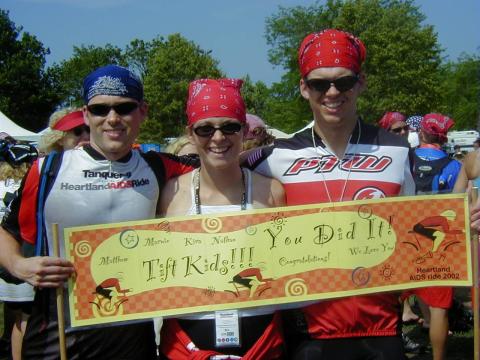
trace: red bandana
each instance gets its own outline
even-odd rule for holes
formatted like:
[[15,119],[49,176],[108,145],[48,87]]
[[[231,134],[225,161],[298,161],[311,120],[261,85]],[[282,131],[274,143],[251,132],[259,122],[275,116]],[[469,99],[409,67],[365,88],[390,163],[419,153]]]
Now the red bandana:
[[186,111],[188,119],[189,126],[198,121],[203,119],[215,117],[226,117],[235,119],[245,123],[246,119],[246,111],[244,102],[240,93],[240,89],[244,80],[238,79],[225,78],[216,80],[212,79],[201,79],[191,82],[189,86],[189,94]]
[[448,138],[446,137],[449,129],[454,126],[454,121],[449,117],[442,114],[436,113],[425,114],[420,123],[420,129],[424,131],[429,134],[436,135],[444,139]]
[[399,112],[386,112],[380,120],[378,125],[384,129],[389,130],[394,123],[399,122],[405,122],[406,120],[406,116]]
[[366,49],[362,41],[355,37],[351,34],[340,30],[331,29],[327,29],[317,33],[309,34],[302,42],[299,49],[298,56],[299,67],[302,77],[306,77],[311,70],[322,67],[340,67],[347,68],[358,74],[366,57]]

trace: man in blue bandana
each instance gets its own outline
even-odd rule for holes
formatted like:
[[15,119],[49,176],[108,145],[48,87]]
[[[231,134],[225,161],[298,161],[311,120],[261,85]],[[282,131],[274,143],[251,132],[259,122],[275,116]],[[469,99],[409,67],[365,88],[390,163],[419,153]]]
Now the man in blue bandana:
[[[132,150],[132,145],[139,132],[140,125],[146,116],[148,108],[143,99],[143,86],[139,79],[128,69],[113,64],[97,69],[85,78],[83,86],[84,104],[83,110],[85,123],[90,127],[90,143],[77,149],[68,150],[63,153],[49,193],[38,193],[43,158],[35,162],[20,188],[18,197],[13,201],[10,213],[6,215],[0,229],[0,264],[7,268],[14,276],[33,285],[38,289],[24,339],[22,354],[22,359],[60,359],[58,325],[53,289],[63,286],[65,282],[75,271],[73,264],[66,260],[63,245],[63,229],[68,227],[154,218],[161,188],[168,178],[182,174],[192,169],[191,158],[180,159],[164,154],[143,154]],[[66,336],[67,355],[70,360],[85,359],[156,359],[153,325],[150,321],[81,330],[68,329]],[[40,196],[45,196],[43,224],[46,233],[39,237],[37,223],[36,205]],[[38,246],[40,256],[25,258],[20,252],[21,241],[33,245],[47,243],[48,247]],[[59,224],[60,257],[52,256],[53,248],[52,224]]]

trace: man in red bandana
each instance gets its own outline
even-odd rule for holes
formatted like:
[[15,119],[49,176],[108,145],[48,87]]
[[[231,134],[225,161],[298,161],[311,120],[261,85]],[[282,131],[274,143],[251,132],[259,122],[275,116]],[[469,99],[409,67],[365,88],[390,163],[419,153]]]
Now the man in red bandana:
[[[405,138],[397,136],[377,127],[365,124],[357,113],[357,99],[366,87],[366,78],[360,67],[366,58],[366,49],[362,42],[351,34],[340,30],[330,29],[308,35],[301,44],[298,54],[298,60],[301,74],[300,93],[309,103],[314,121],[313,127],[309,127],[295,134],[292,138],[276,140],[272,147],[257,149],[249,154],[247,161],[251,168],[264,175],[273,177],[283,182],[288,206],[323,202],[334,202],[400,195],[414,195],[414,184],[410,171],[408,142]],[[404,353],[400,331],[398,295],[391,293],[350,297],[317,302],[301,309],[300,316],[286,322],[285,331],[297,328],[296,336],[290,333],[286,335],[292,359],[338,359],[347,360],[375,359],[404,360]]]

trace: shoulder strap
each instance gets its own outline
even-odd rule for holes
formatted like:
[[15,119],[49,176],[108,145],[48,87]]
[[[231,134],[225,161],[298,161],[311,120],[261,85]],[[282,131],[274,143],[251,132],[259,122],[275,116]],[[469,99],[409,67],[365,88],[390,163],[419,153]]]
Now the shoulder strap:
[[147,163],[150,167],[154,173],[157,179],[158,185],[161,190],[166,180],[166,176],[164,164],[159,154],[153,151],[146,152],[139,152],[142,157]]
[[37,233],[35,253],[38,256],[43,256],[48,254],[48,245],[44,220],[44,212],[45,202],[60,168],[63,157],[63,152],[57,152],[53,151],[44,160],[41,168],[37,200]]

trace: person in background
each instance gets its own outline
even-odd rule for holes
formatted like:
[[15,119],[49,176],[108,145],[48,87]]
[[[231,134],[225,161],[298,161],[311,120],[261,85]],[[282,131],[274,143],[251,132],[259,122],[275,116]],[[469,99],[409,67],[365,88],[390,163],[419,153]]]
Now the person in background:
[[475,151],[467,153],[464,159],[461,169],[459,173],[453,189],[455,193],[468,191],[471,186],[476,187],[480,189],[480,149],[473,150]]
[[[0,264],[16,277],[30,283],[38,288],[24,338],[22,352],[22,359],[51,360],[60,358],[57,314],[54,289],[65,285],[65,281],[75,273],[74,265],[66,259],[63,238],[63,229],[67,227],[155,218],[161,190],[168,178],[193,170],[191,159],[179,159],[169,154],[155,153],[145,154],[131,149],[149,109],[143,95],[143,85],[136,75],[127,69],[116,65],[108,65],[97,69],[85,77],[83,84],[83,119],[90,129],[89,143],[64,152],[51,188],[43,203],[45,216],[37,218],[42,223],[37,227],[36,208],[41,169],[44,158],[38,159],[31,167],[20,187],[18,196],[13,200],[10,214],[5,217],[0,228]],[[68,359],[96,359],[153,360],[157,357],[152,320],[125,324],[85,329],[71,329],[66,334],[66,349]],[[49,246],[40,246],[40,256],[26,257],[19,251],[22,241],[34,245],[38,242]],[[52,223],[59,224],[60,257],[52,256],[53,248]],[[43,226],[45,230],[44,238],[37,239],[37,230]],[[66,189],[64,183],[74,184],[76,190]],[[119,186],[128,182],[133,186]]]
[[406,122],[406,116],[399,112],[386,112],[380,120],[379,122],[379,126],[384,129],[392,133],[403,136],[408,138],[410,129],[410,126]]
[[418,115],[412,115],[407,118],[406,121],[410,128],[408,140],[412,148],[416,148],[419,144],[418,133],[419,125],[422,119],[422,116]]
[[[190,83],[187,110],[188,124],[186,129],[191,143],[195,145],[200,159],[200,168],[167,182],[161,197],[161,214],[167,216],[222,213],[255,208],[276,207],[284,205],[284,191],[282,185],[276,180],[253,173],[240,167],[239,158],[246,129],[245,105],[240,93],[240,89],[243,81],[238,79],[200,79]],[[284,358],[284,342],[280,315],[268,307],[238,310],[236,324],[239,328],[239,333],[231,336],[237,339],[235,343],[218,342],[216,317],[214,312],[201,313],[166,319],[162,327],[160,344],[162,357],[174,360],[203,359],[222,359],[267,360]],[[264,277],[259,267],[245,269],[233,277],[238,279],[238,283],[255,291],[257,285],[265,284],[269,279]]]
[[[399,112],[386,112],[378,123],[380,127],[392,133],[403,137],[407,139],[409,138],[410,127],[406,122],[406,116]],[[400,297],[400,299],[403,305],[402,318],[403,323],[408,324],[417,322],[421,319],[413,310],[410,304],[410,297],[406,291],[405,295]],[[420,344],[411,339],[407,334],[402,331],[402,336],[405,352],[412,353],[421,351],[423,348]]]
[[272,144],[275,138],[275,137],[268,132],[266,125],[263,120],[259,117],[255,115],[246,113],[246,117],[247,133],[245,134],[243,146],[243,150],[245,151],[249,149]]
[[[447,142],[447,133],[450,128],[454,126],[454,121],[447,116],[436,113],[425,114],[420,123],[419,132],[419,139],[420,143],[414,152],[414,177],[416,184],[417,193],[427,193],[450,192],[453,188],[462,164],[455,159],[450,159],[448,155],[441,147]],[[422,171],[427,164],[430,169],[428,173]]]
[[[254,149],[247,157],[248,166],[261,174],[280,180],[285,186],[287,205],[296,205],[318,203],[330,203],[379,197],[414,194],[414,184],[410,170],[409,145],[405,139],[363,122],[357,113],[357,100],[366,87],[366,76],[361,68],[366,58],[366,49],[362,41],[351,34],[341,30],[328,29],[307,35],[302,42],[298,52],[298,60],[301,76],[299,87],[301,95],[310,104],[315,126],[306,128],[288,139],[276,139],[273,146]],[[400,334],[400,304],[396,293],[383,293],[320,301],[305,307],[290,318],[285,314],[287,344],[290,348],[289,359],[315,360],[336,359],[350,360],[377,359],[401,360],[405,358],[402,340]],[[384,164],[373,173],[358,165],[367,157],[374,157]],[[376,190],[372,195],[372,187]]]
[[83,113],[81,109],[66,108],[55,112],[50,116],[49,123],[49,130],[41,136],[38,147],[40,152],[44,154],[47,154],[53,151],[58,151],[72,149],[89,141],[90,128],[85,123]]
[[[447,116],[437,113],[425,114],[420,123],[419,130],[419,146],[414,150],[413,165],[413,170],[416,189],[418,194],[446,192],[451,192],[454,186],[461,168],[461,163],[454,159],[450,159],[447,153],[442,150],[442,146],[447,140],[447,134],[449,129],[454,126],[454,121]],[[449,326],[448,319],[448,310],[453,304],[453,287],[427,287],[411,291],[418,297],[424,319],[423,327],[429,329],[429,334],[434,360],[441,360],[445,359]]]
[[473,143],[473,148],[474,150],[478,150],[480,147],[480,139],[476,139]]
[[196,155],[197,151],[195,145],[191,143],[188,135],[182,135],[166,146],[165,151],[166,153],[170,153],[178,156],[191,155]]
[[461,162],[462,162],[465,156],[465,155],[461,149],[460,144],[459,146],[458,144],[454,146],[454,152],[452,156],[455,159]]
[[[20,185],[22,179],[27,172],[34,160],[39,156],[34,146],[26,144],[19,144],[11,137],[6,134],[2,134],[0,141],[0,220],[4,216]],[[25,331],[27,320],[30,313],[34,294],[34,289],[30,284],[26,283],[16,285],[7,283],[0,279],[0,301],[4,301],[4,318],[13,320],[12,322],[6,321],[4,324],[4,332],[11,335],[10,350],[12,360],[22,360],[21,354],[23,335]]]

